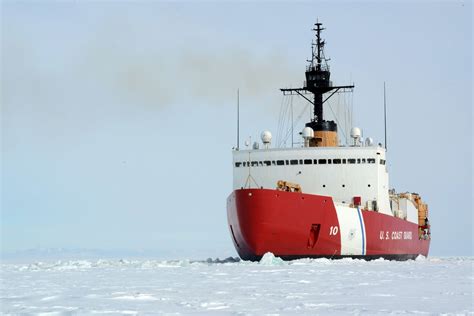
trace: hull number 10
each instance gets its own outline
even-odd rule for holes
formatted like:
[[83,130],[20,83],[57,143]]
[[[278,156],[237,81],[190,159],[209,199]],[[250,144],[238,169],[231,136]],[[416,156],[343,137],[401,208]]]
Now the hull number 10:
[[332,226],[330,227],[330,231],[329,235],[337,235],[338,233],[338,226]]

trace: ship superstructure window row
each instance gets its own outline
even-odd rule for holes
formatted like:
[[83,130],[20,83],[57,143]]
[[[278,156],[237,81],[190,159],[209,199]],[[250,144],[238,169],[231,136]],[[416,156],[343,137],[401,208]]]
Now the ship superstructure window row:
[[[334,159],[300,159],[278,160],[252,161],[235,162],[235,168],[244,167],[273,166],[296,165],[311,165],[342,164],[375,164],[377,159],[373,158],[336,158]],[[380,164],[385,166],[386,161],[380,158]]]

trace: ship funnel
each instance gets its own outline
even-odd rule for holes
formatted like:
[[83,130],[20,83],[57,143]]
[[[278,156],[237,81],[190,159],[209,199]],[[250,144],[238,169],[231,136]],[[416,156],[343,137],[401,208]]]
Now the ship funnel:
[[314,132],[312,128],[310,127],[305,127],[302,132],[302,136],[304,140],[304,147],[309,147],[310,145],[310,141],[314,136]]

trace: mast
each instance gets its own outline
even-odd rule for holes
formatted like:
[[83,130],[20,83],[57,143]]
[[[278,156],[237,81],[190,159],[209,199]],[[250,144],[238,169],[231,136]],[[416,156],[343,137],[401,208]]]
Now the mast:
[[[330,70],[327,61],[329,61],[324,54],[325,41],[321,37],[321,33],[324,29],[322,23],[316,22],[312,30],[315,31],[316,43],[312,42],[312,53],[311,60],[308,60],[309,64],[306,69],[305,75],[306,79],[302,88],[280,89],[284,95],[290,95],[297,94],[301,96],[313,105],[313,118],[305,125],[312,128],[314,132],[334,132],[329,146],[338,146],[333,143],[337,141],[337,124],[333,121],[324,121],[323,104],[337,92],[342,89],[343,90],[348,89],[352,90],[355,85],[338,86],[334,86],[330,80]],[[305,95],[313,93],[313,101]],[[313,146],[324,146],[325,141],[323,139],[321,143]],[[323,95],[330,92],[332,93],[324,99]]]
[[240,143],[239,138],[240,140],[240,113],[239,96],[239,89],[237,89],[237,150],[239,150]]

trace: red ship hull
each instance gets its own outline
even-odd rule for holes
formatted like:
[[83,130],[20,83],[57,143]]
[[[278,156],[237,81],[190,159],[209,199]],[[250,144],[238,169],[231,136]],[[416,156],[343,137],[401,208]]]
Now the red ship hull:
[[368,210],[352,209],[353,214],[346,210],[337,210],[332,197],[264,189],[240,189],[232,192],[227,200],[227,214],[230,232],[236,249],[240,257],[245,260],[259,260],[267,251],[287,260],[306,257],[315,258],[340,258],[347,257],[369,259],[383,258],[398,260],[414,259],[419,255],[428,256],[430,239],[419,238],[419,228],[417,224],[391,216]]

